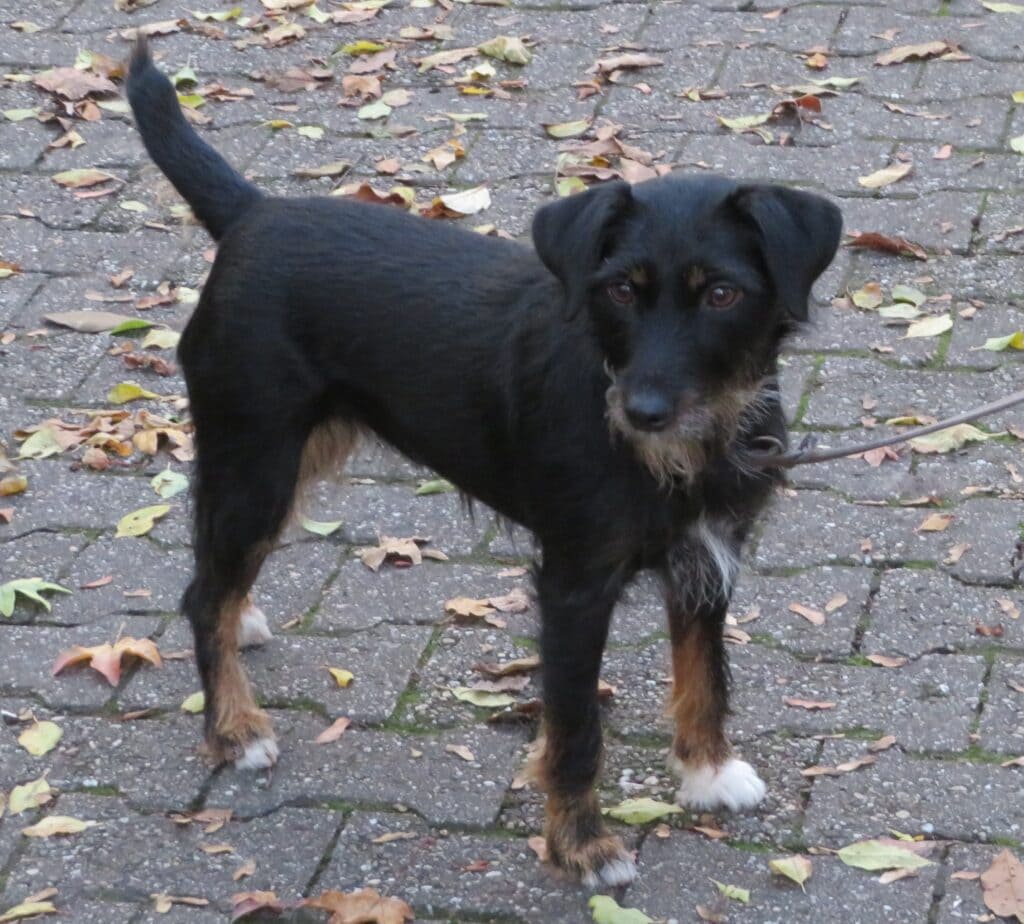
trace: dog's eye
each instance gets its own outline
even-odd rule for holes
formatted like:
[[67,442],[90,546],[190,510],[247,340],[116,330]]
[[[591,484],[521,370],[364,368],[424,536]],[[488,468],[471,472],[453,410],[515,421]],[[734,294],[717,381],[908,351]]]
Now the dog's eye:
[[626,280],[621,280],[609,284],[607,288],[607,292],[612,301],[622,305],[630,305],[635,299],[635,289],[632,283]]
[[714,287],[708,291],[705,297],[705,301],[708,306],[715,309],[724,309],[730,307],[738,301],[742,294],[740,290],[730,286],[722,285]]

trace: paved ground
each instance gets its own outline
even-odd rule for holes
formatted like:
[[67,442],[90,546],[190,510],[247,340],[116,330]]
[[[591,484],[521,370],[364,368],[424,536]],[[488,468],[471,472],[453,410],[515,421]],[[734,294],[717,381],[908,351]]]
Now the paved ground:
[[[184,420],[181,379],[145,355],[173,362],[169,350],[141,349],[143,334],[82,333],[46,323],[49,312],[110,310],[180,331],[208,265],[208,238],[183,222],[177,200],[147,162],[116,95],[60,104],[30,80],[46,68],[74,66],[79,51],[121,58],[127,27],[169,20],[154,48],[168,72],[192,65],[201,94],[217,83],[242,94],[200,107],[211,141],[272,191],[324,193],[345,182],[411,186],[423,207],[435,196],[487,182],[492,206],[461,221],[521,236],[535,207],[551,197],[561,141],[546,137],[540,123],[617,122],[626,151],[603,162],[628,174],[667,164],[794,183],[840,196],[849,229],[904,236],[926,248],[927,262],[845,247],[819,287],[817,322],[786,355],[785,390],[796,428],[853,439],[897,416],[943,414],[1020,386],[1019,356],[976,348],[1024,325],[1024,159],[1009,142],[1023,133],[1024,17],[962,0],[800,4],[779,12],[774,2],[526,3],[504,6],[394,2],[374,14],[372,4],[321,2],[322,24],[300,9],[264,26],[302,25],[300,38],[248,28],[261,3],[241,0],[242,18],[201,22],[195,12],[231,12],[221,0],[0,0],[0,259],[18,266],[0,282],[0,447],[16,458],[22,429],[56,417],[80,429],[116,383],[133,380],[157,396],[132,402],[108,441],[110,468],[95,445],[16,463],[28,490],[0,500],[0,582],[37,576],[70,588],[46,610],[22,598],[0,626],[0,794],[45,774],[56,801],[0,820],[0,912],[46,888],[67,921],[225,921],[234,891],[265,889],[287,902],[331,888],[373,887],[411,902],[420,920],[589,921],[584,893],[547,873],[526,843],[540,825],[540,797],[515,781],[532,728],[498,723],[451,692],[482,680],[473,665],[531,654],[535,612],[501,614],[504,624],[441,625],[446,599],[502,595],[524,585],[529,543],[496,530],[486,512],[467,519],[453,494],[415,494],[426,474],[381,451],[365,451],[352,468],[353,484],[319,491],[310,515],[342,525],[326,539],[295,528],[257,586],[277,638],[246,661],[283,737],[282,763],[269,779],[207,770],[195,754],[201,720],[179,708],[197,686],[186,629],[174,609],[188,570],[188,506],[181,494],[146,537],[114,538],[122,515],[160,502],[149,480],[165,468],[187,474],[188,446],[162,440],[155,456],[140,433]],[[1024,520],[1022,411],[986,421],[989,431],[1017,430],[943,455],[900,452],[875,467],[859,458],[800,472],[769,514],[750,551],[736,606],[734,739],[771,784],[767,802],[753,814],[702,819],[728,835],[711,841],[687,814],[622,832],[638,848],[640,879],[619,900],[658,919],[696,920],[696,905],[738,921],[954,922],[986,919],[978,882],[952,875],[986,868],[1000,846],[1024,843],[1024,769],[999,765],[1024,753],[1024,622],[1007,559]],[[641,583],[621,609],[607,659],[609,748],[602,798],[672,797],[664,767],[666,642],[653,588]],[[888,886],[823,851],[894,830],[935,840],[931,867]],[[61,650],[112,641],[120,634],[156,640],[165,666],[131,662],[116,688],[83,666],[50,676]],[[929,296],[919,310],[952,323],[938,336],[905,338],[906,324],[850,305],[847,294],[880,282],[886,306],[900,283]],[[429,536],[450,561],[371,573],[352,553],[378,536]],[[472,56],[443,69],[418,70],[415,59],[501,35],[529,37],[533,59],[524,67]],[[714,118],[760,115],[826,77],[860,78],[797,118],[791,108],[760,127],[771,139],[729,131]],[[386,77],[388,118],[360,119],[356,61],[339,47],[366,38],[384,46],[363,70]],[[27,839],[19,830],[49,813],[103,823],[69,838]],[[816,851],[806,894],[769,874],[770,858]],[[875,57],[893,46],[946,40],[958,48],[941,57],[876,67]],[[62,728],[60,744],[37,758],[18,745],[29,712]],[[641,52],[664,63],[597,78],[589,70],[598,59]],[[833,776],[800,773],[862,757],[884,735],[896,742],[860,769]],[[910,175],[873,193],[857,180],[890,164],[913,163]],[[117,179],[65,189],[53,174],[94,167]],[[293,172],[344,159],[355,164],[346,177],[308,179]],[[231,821],[211,834],[182,813],[230,808]],[[452,139],[465,155],[438,170],[420,158]],[[209,900],[157,915],[154,892]],[[749,906],[723,898],[710,879],[751,889]],[[312,740],[340,715],[353,726],[331,745]],[[325,668],[351,669],[355,682],[339,689]],[[789,608],[792,603],[827,614],[816,626]],[[785,705],[786,697],[835,705],[814,711]],[[255,871],[235,882],[232,875],[249,860]],[[39,122],[32,109],[65,119]]]

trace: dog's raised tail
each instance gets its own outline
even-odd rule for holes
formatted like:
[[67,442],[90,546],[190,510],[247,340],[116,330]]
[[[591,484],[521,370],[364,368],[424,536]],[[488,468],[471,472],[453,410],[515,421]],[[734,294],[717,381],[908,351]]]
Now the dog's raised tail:
[[132,56],[126,83],[128,98],[140,133],[149,155],[186,201],[214,238],[218,239],[263,195],[231,167],[223,157],[199,137],[184,117],[173,85],[154,65],[144,37],[137,40]]

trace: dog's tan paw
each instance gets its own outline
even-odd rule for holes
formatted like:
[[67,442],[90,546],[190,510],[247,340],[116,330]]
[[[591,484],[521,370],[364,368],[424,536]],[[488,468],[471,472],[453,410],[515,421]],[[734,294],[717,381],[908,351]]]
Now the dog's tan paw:
[[735,812],[751,808],[760,803],[766,794],[767,788],[750,763],[732,757],[719,766],[709,764],[696,766],[685,763],[673,757],[670,762],[670,766],[680,779],[681,784],[676,795],[676,801],[679,805],[701,810],[710,810],[723,807]]
[[272,766],[276,763],[279,756],[279,748],[273,737],[263,737],[249,742],[244,747],[242,755],[234,760],[235,767],[240,770],[257,769],[264,769]]

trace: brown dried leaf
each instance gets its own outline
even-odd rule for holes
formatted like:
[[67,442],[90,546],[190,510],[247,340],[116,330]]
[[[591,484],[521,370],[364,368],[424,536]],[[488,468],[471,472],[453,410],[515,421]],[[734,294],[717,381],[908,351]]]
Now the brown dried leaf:
[[660,66],[664,63],[663,59],[646,54],[636,53],[628,53],[599,59],[590,69],[590,73],[609,74],[618,70],[643,68]]
[[314,739],[316,743],[322,744],[332,742],[340,738],[350,725],[352,720],[347,717],[340,717],[333,722],[330,726],[323,731]]
[[980,878],[985,906],[999,917],[1014,918],[1024,921],[1024,864],[1007,849],[1003,849],[995,858],[989,868],[982,873]]
[[828,701],[815,701],[794,697],[785,697],[784,702],[786,705],[794,708],[801,708],[810,711],[821,711],[835,708],[836,703]]
[[846,593],[838,593],[833,596],[826,604],[824,608],[826,614],[830,614],[842,608],[849,602]]
[[866,656],[866,659],[872,663],[885,668],[898,668],[904,666],[909,660],[905,657],[889,656],[878,654],[871,654]]
[[876,66],[886,66],[903,63],[913,60],[923,60],[959,50],[957,46],[943,40],[908,45],[898,46],[881,53],[877,56],[874,62]]
[[936,513],[927,517],[915,530],[919,532],[940,532],[945,531],[955,518],[954,514],[942,514]]
[[403,924],[414,919],[413,911],[407,903],[399,899],[381,896],[375,889],[360,889],[349,893],[330,890],[315,898],[307,899],[302,902],[302,906],[317,908],[331,912],[330,924]]
[[815,626],[822,626],[825,622],[825,617],[822,612],[811,608],[799,603],[793,602],[788,605],[788,610],[802,617]]
[[162,661],[157,647],[152,641],[125,636],[119,639],[112,645],[108,643],[89,647],[76,645],[60,654],[54,664],[52,671],[54,677],[67,667],[84,661],[88,662],[93,669],[103,675],[110,685],[116,686],[120,680],[121,658],[128,655],[143,659],[158,667],[162,666]]
[[76,101],[93,94],[103,95],[117,92],[116,86],[105,77],[72,67],[61,67],[48,70],[38,75],[33,82],[42,89],[72,101]]

